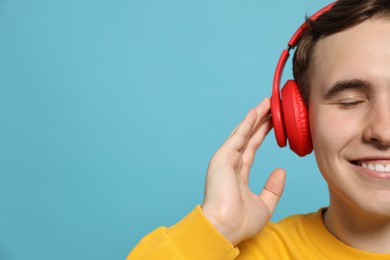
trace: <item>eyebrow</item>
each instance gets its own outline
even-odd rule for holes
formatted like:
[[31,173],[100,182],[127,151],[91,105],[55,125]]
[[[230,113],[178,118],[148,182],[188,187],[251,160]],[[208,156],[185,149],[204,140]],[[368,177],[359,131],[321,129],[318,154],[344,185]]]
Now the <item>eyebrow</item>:
[[353,79],[351,80],[346,80],[338,81],[334,84],[332,86],[326,93],[325,95],[325,99],[330,99],[339,93],[349,89],[358,89],[369,88],[372,84],[368,81],[363,80],[359,79]]

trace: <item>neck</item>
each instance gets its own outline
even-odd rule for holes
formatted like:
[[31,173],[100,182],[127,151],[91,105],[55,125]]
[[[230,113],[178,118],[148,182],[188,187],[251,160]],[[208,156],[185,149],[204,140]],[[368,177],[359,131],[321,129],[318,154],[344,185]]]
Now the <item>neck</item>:
[[377,253],[390,253],[390,216],[380,216],[365,212],[360,209],[342,201],[331,194],[331,202],[329,207],[324,216],[324,221],[327,228],[336,238],[352,247],[363,251]]

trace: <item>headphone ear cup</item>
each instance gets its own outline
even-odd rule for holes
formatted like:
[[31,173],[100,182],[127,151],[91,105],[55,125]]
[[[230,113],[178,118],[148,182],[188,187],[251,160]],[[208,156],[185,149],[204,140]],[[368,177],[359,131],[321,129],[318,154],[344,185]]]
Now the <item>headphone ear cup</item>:
[[273,95],[271,98],[271,107],[272,119],[275,136],[277,142],[280,147],[285,147],[287,143],[287,140],[285,128],[284,121],[283,117],[282,104],[281,100],[278,93],[278,95]]
[[310,133],[308,115],[307,108],[304,101],[302,96],[298,88],[297,83],[293,80],[288,80],[283,88],[281,92],[282,100],[282,104],[285,126],[288,141],[290,147],[294,152],[300,156],[304,156],[312,152],[312,143]]

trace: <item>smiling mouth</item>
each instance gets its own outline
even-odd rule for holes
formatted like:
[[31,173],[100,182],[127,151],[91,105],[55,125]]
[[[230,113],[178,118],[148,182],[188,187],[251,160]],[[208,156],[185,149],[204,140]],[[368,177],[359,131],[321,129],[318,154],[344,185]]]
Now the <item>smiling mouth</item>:
[[381,172],[390,172],[390,163],[378,163],[363,161],[352,161],[352,164],[354,164],[361,167],[368,169],[372,171]]

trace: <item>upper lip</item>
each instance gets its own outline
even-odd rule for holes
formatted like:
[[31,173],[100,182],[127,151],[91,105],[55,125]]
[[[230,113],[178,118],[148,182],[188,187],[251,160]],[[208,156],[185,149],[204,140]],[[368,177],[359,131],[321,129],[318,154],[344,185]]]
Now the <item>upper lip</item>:
[[390,164],[390,156],[364,156],[366,157],[361,157],[357,159],[350,160],[350,162],[354,164],[358,164],[363,162],[367,163],[371,163],[376,164],[374,163],[381,164]]

